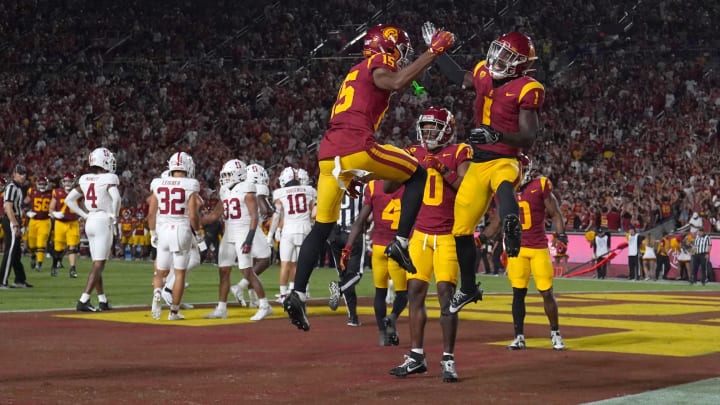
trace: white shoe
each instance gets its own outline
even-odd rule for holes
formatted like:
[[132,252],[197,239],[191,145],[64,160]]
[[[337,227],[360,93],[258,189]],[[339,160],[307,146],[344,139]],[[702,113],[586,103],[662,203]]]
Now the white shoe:
[[171,321],[179,320],[183,320],[186,318],[182,314],[178,312],[176,313],[170,312],[168,316],[168,320]]
[[222,310],[216,307],[212,312],[204,316],[205,319],[226,319],[228,315],[227,314],[227,309]]
[[508,350],[522,350],[526,348],[525,340],[524,335],[517,335],[516,337],[507,347]]
[[248,307],[251,308],[259,308],[259,299],[256,292],[252,289],[251,289],[249,290],[248,291],[248,298],[249,296],[248,303]]
[[180,303],[179,308],[180,309],[194,309],[194,305],[189,303]]
[[154,294],[151,306],[151,313],[152,317],[154,320],[158,320],[161,318],[162,312],[162,297],[158,294]]
[[284,295],[280,294],[276,294],[277,299],[276,300],[277,303],[282,304],[283,304],[285,299],[287,296],[287,294]]
[[561,351],[566,349],[566,347],[562,338],[559,332],[555,331],[551,331],[551,341],[553,349],[554,350]]
[[263,307],[260,307],[258,311],[249,319],[253,321],[258,321],[263,319],[268,316],[273,314],[273,310],[271,306],[267,305]]
[[167,306],[171,306],[172,304],[173,299],[172,297],[172,293],[163,288],[161,292],[161,295]]
[[234,285],[232,286],[231,287],[231,291],[240,305],[243,307],[247,307],[247,303],[244,299],[244,292],[242,288],[238,285]]

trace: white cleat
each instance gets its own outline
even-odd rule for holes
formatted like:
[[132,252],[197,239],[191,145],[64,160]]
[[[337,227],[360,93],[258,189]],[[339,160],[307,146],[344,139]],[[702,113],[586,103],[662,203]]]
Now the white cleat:
[[243,307],[247,307],[247,303],[244,299],[244,293],[242,288],[238,285],[234,285],[232,286],[231,287],[231,291],[240,305]]
[[179,305],[179,309],[194,309],[194,305],[189,303],[180,303]]
[[566,349],[566,347],[562,338],[559,332],[555,331],[551,332],[551,339],[553,350],[560,351],[562,351]]
[[168,320],[170,321],[183,320],[185,319],[184,315],[178,312],[177,313],[171,312],[170,312],[168,316]]
[[154,294],[151,306],[151,313],[152,317],[154,320],[158,320],[161,318],[162,312],[162,297],[158,294]]
[[524,335],[517,335],[516,337],[507,347],[508,350],[524,350],[526,347]]
[[256,292],[252,289],[251,289],[249,290],[248,291],[248,296],[249,298],[248,303],[248,307],[251,308],[259,308],[259,299]]
[[228,318],[227,309],[222,310],[216,307],[212,312],[204,316],[205,319],[224,319]]
[[253,321],[258,321],[263,319],[273,314],[273,310],[271,306],[267,305],[268,306],[260,307],[258,311],[249,319]]

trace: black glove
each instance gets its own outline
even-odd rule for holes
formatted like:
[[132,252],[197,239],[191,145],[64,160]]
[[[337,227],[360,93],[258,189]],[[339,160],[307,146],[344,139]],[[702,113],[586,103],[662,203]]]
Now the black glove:
[[564,233],[562,233],[557,235],[557,239],[563,243],[563,244],[567,245],[568,243],[568,238],[566,234]]
[[485,125],[480,126],[470,130],[469,141],[472,145],[489,144],[494,144],[500,141],[502,137],[502,133],[496,130],[489,126]]

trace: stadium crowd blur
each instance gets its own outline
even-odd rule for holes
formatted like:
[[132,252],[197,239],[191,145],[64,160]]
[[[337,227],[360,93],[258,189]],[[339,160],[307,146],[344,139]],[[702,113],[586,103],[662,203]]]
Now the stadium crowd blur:
[[[363,26],[392,21],[408,30],[417,53],[425,50],[419,28],[426,19],[455,33],[460,40],[453,57],[467,70],[484,57],[490,41],[503,32],[518,29],[533,37],[538,55],[535,76],[545,85],[548,97],[540,118],[545,129],[531,152],[535,168],[553,180],[570,230],[582,231],[598,226],[602,212],[611,231],[631,226],[644,229],[673,216],[681,226],[696,212],[703,214],[707,231],[720,232],[720,182],[718,128],[720,101],[718,40],[712,15],[720,15],[720,5],[697,0],[662,0],[651,5],[637,0],[459,1],[414,2],[329,0],[291,3],[214,0],[201,1],[15,0],[0,2],[0,173],[9,174],[15,162],[25,162],[31,179],[41,175],[57,181],[65,172],[84,173],[88,152],[102,145],[116,153],[124,206],[133,208],[144,203],[151,179],[164,169],[166,158],[179,149],[193,155],[206,200],[212,205],[221,163],[233,157],[268,167],[273,182],[284,165],[296,165],[316,174],[315,148],[328,120],[329,110],[348,66],[357,60],[361,43],[353,43]],[[425,88],[396,95],[377,136],[383,141],[405,147],[415,140],[415,118],[425,106],[443,104],[456,114],[459,139],[471,128],[473,92],[451,85],[433,69],[419,82]]]

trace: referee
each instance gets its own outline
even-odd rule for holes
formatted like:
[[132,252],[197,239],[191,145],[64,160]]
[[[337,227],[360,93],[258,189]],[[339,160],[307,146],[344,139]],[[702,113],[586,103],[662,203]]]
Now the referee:
[[703,286],[708,280],[708,262],[711,243],[710,236],[705,233],[703,228],[698,229],[692,250],[693,252],[691,260],[692,275],[690,283],[695,284],[697,280],[697,274],[698,270],[701,270],[702,284]]
[[340,294],[344,296],[348,314],[348,326],[355,327],[361,325],[357,313],[357,295],[354,287],[361,279],[363,272],[365,253],[365,237],[360,237],[355,240],[347,267],[344,271],[340,269],[340,262],[343,248],[346,246],[351,228],[358,216],[361,208],[363,192],[362,187],[358,191],[360,197],[354,199],[345,194],[341,203],[340,216],[328,239],[329,246],[340,280],[339,282],[330,281],[331,297],[333,289],[339,289]]
[[[14,169],[12,176],[12,181],[6,186],[3,199],[4,207],[4,214],[2,218],[2,225],[4,233],[4,253],[0,270],[2,277],[0,285],[0,289],[15,288],[30,288],[33,286],[27,283],[24,268],[21,262],[21,233],[20,222],[22,218],[22,210],[23,194],[21,186],[26,180],[26,168],[22,165],[18,164]],[[11,266],[15,274],[15,279],[13,285],[8,285],[8,282]]]

